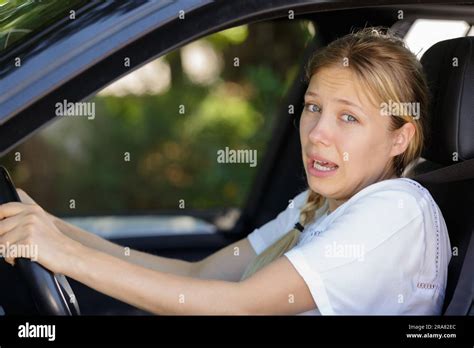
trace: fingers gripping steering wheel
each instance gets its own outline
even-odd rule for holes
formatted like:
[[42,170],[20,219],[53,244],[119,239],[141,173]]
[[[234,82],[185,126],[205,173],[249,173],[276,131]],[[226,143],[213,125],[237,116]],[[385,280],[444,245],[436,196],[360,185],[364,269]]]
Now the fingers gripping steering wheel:
[[[28,286],[34,302],[40,315],[62,315],[67,316],[80,315],[80,311],[78,303],[73,291],[64,275],[54,274],[38,263],[26,258],[17,258],[15,261],[15,267]],[[0,204],[14,201],[21,202],[14,185],[7,170],[2,166],[0,166]]]

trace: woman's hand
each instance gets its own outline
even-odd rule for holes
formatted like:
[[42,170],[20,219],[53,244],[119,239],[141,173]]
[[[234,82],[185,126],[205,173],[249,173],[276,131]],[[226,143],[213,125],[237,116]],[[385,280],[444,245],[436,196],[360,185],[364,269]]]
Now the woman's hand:
[[0,205],[0,250],[4,251],[5,261],[14,266],[15,257],[23,257],[31,259],[38,262],[50,270],[55,273],[64,273],[64,269],[67,265],[68,257],[77,243],[60,232],[46,212],[37,204],[22,190],[17,190],[23,202],[13,202]]

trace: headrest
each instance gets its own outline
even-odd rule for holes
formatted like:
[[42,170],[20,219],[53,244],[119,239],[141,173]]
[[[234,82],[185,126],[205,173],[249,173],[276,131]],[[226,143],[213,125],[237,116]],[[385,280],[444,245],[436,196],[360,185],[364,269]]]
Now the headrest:
[[[439,42],[427,50],[421,60],[428,82],[432,98],[428,120],[428,142],[422,155],[426,159],[440,164],[447,165],[474,158],[474,37],[463,37]],[[457,160],[453,153],[457,153]]]

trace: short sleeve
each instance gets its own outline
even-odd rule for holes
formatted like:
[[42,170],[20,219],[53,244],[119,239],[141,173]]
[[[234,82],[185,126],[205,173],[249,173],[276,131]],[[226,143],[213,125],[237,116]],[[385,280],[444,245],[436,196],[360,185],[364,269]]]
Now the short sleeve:
[[291,229],[298,220],[301,207],[305,204],[307,197],[309,190],[302,192],[293,198],[286,209],[280,213],[277,217],[251,232],[247,237],[249,241],[256,253],[258,255],[275,242]]
[[382,314],[402,314],[406,312],[417,312],[416,308],[428,308],[434,299],[417,295],[416,283],[421,265],[426,262],[423,258],[426,241],[424,233],[424,219],[422,211],[414,196],[409,193],[392,190],[371,193],[353,202],[320,233],[302,245],[298,245],[289,251],[285,255],[305,281],[321,314],[349,314],[353,315]]

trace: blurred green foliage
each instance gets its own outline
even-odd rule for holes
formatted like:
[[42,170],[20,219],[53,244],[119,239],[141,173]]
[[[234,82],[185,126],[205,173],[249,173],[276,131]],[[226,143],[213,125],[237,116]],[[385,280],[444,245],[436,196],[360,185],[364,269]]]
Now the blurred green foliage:
[[[178,209],[180,200],[184,200],[186,209],[207,210],[242,206],[249,194],[249,190],[262,161],[275,124],[277,111],[301,64],[303,50],[311,35],[306,22],[294,20],[257,23],[224,31],[202,39],[211,45],[223,60],[223,67],[217,79],[209,85],[193,83],[183,70],[180,51],[171,52],[163,59],[171,68],[171,87],[163,93],[119,96],[99,94],[89,101],[95,102],[96,118],[91,121],[84,117],[60,119],[30,138],[7,155],[3,162],[11,171],[17,186],[24,188],[46,209],[59,215],[136,214]],[[217,162],[217,151],[226,147],[233,149],[257,149],[258,164],[254,169],[247,164],[222,164]],[[75,210],[70,209],[70,199],[75,199]],[[240,64],[237,68],[233,63],[235,57],[239,57]],[[185,113],[180,115],[180,105],[185,105]],[[130,161],[125,160],[126,153],[130,153]]]

